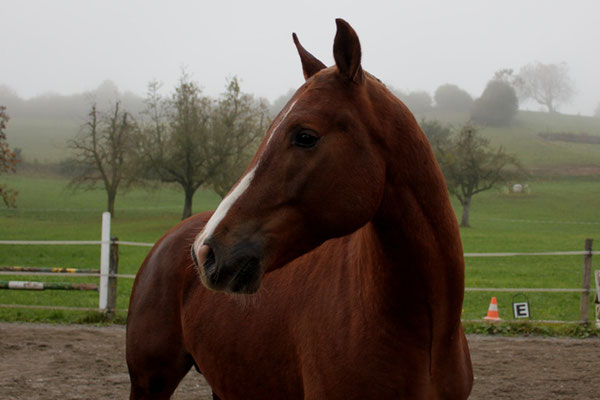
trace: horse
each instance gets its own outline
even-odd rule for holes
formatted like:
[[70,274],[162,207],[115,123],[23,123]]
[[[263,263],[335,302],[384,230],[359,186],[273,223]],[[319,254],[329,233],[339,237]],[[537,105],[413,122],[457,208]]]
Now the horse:
[[136,277],[130,300],[126,339],[126,355],[131,383],[131,399],[167,399],[193,365],[203,374],[217,399],[467,399],[473,382],[469,348],[460,322],[464,289],[464,259],[456,217],[450,205],[448,191],[430,145],[411,112],[376,78],[361,68],[361,47],[356,32],[345,20],[337,19],[333,50],[335,66],[327,67],[304,48],[293,33],[293,39],[301,60],[305,81],[270,125],[246,172],[214,211],[189,217],[164,235],[149,252]]

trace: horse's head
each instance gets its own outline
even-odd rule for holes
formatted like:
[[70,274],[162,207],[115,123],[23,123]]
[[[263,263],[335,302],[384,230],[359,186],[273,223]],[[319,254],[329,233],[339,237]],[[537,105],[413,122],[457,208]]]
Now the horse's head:
[[372,133],[382,129],[377,115],[386,112],[384,104],[374,104],[371,98],[375,86],[380,92],[384,86],[361,68],[361,51],[357,34],[344,20],[337,20],[337,31],[334,42],[335,66],[328,68],[304,49],[293,34],[306,80],[271,124],[262,143],[243,177],[223,200],[203,230],[196,237],[192,250],[192,257],[199,269],[202,281],[208,288],[230,292],[252,293],[258,290],[264,273],[278,268],[315,248],[328,239],[349,234],[363,226],[375,216],[382,200],[385,184],[386,164],[380,148],[385,148],[380,136]]

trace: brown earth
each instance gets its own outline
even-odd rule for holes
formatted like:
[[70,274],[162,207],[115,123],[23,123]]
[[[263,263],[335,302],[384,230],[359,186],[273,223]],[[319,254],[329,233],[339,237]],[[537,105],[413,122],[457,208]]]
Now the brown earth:
[[[45,399],[52,400],[89,399],[124,399],[128,397],[129,385],[124,355],[124,327],[55,326],[42,324],[22,324],[0,323],[0,399]],[[475,375],[475,382],[471,399],[599,399],[600,393],[600,339],[511,338],[471,335],[469,339]],[[210,389],[200,375],[192,370],[180,385],[173,399],[210,399]]]

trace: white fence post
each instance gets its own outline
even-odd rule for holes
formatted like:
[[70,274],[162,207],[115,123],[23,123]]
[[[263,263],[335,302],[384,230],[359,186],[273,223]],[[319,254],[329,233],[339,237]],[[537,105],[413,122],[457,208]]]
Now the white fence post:
[[101,245],[100,268],[99,306],[100,311],[104,312],[107,310],[108,302],[109,278],[110,242],[110,232],[111,216],[110,212],[104,212],[102,215],[102,224]]
[[596,326],[599,330],[600,328],[600,270],[595,270],[595,276],[596,292],[594,302],[595,300],[596,316]]

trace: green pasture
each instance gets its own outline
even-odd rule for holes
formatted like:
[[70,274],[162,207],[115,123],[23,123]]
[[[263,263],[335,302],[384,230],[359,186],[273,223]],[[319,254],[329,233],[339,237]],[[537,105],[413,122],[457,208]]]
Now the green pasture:
[[[0,208],[0,240],[101,240],[101,215],[106,205],[106,196],[102,190],[72,192],[66,188],[67,181],[62,179],[9,176],[2,180],[19,192],[17,209]],[[183,204],[183,194],[174,186],[164,186],[158,190],[132,189],[117,197],[115,216],[112,220],[111,234],[122,240],[152,243],[159,239],[166,231],[180,221]],[[8,266],[63,267],[99,269],[100,246],[12,246],[0,245],[0,265]],[[89,307],[98,307],[98,292],[46,291],[40,292],[9,290],[0,290],[0,303]],[[78,322],[94,317],[78,312],[15,310],[0,309],[0,320],[52,320]],[[119,272],[125,274],[135,274],[149,248],[143,247],[119,246]],[[213,208],[219,201],[219,197],[212,192],[199,191],[194,198],[194,211],[198,212]],[[36,280],[70,282],[97,282],[98,278],[79,278],[67,276],[37,278],[20,276],[0,276],[0,280]],[[118,283],[118,309],[126,309],[133,280],[121,278]]]
[[[592,179],[572,178],[562,180],[529,182],[530,193],[514,194],[500,189],[484,192],[474,197],[471,213],[471,228],[461,228],[461,234],[465,253],[583,251],[585,238],[595,239],[595,249],[600,248],[600,181]],[[516,256],[492,258],[466,258],[466,287],[491,288],[582,288],[583,256]],[[580,293],[525,293],[531,305],[532,318],[540,320],[578,320]],[[501,319],[512,319],[512,301],[516,293],[491,292],[466,292],[463,313],[465,319],[481,319],[486,313],[492,295],[497,297]],[[600,268],[600,256],[593,258],[592,270]],[[594,317],[592,305],[590,306],[590,318]],[[454,204],[456,212],[460,212],[459,204]]]
[[[501,188],[482,193],[474,198],[471,213],[471,228],[462,228],[461,233],[465,252],[542,252],[583,250],[585,238],[595,238],[594,249],[600,249],[600,181],[592,178],[565,178],[543,181],[528,181],[529,193],[511,194]],[[100,240],[101,216],[106,201],[104,191],[70,192],[64,179],[17,176],[2,177],[5,183],[19,191],[18,209],[0,208],[0,240]],[[583,256],[523,256],[495,258],[466,258],[466,286],[493,288],[581,288]],[[153,242],[179,221],[183,203],[183,193],[175,187],[165,186],[156,190],[132,189],[117,197],[116,215],[112,222],[112,235],[126,241]],[[100,251],[99,246],[16,246],[0,245],[0,265],[55,267],[98,268]],[[0,290],[0,304],[17,304],[92,307],[98,307],[98,292],[32,291]],[[534,319],[573,321],[579,318],[579,293],[527,293]],[[481,319],[486,313],[492,296],[498,297],[500,316],[506,320],[512,320],[511,302],[515,293],[491,292],[466,292],[463,317],[468,320]],[[75,322],[95,322],[99,317],[93,313],[65,311],[39,311],[20,309],[0,309],[0,320],[21,320]],[[119,273],[131,274],[136,272],[149,248],[120,246]],[[213,192],[201,191],[194,198],[194,212],[215,208],[219,199]],[[118,279],[118,309],[126,309],[133,280]],[[56,277],[39,279],[20,276],[1,276],[0,280],[47,280],[71,282],[98,282],[95,278]],[[594,256],[592,269],[600,269],[600,256]],[[594,317],[590,304],[590,318]]]

